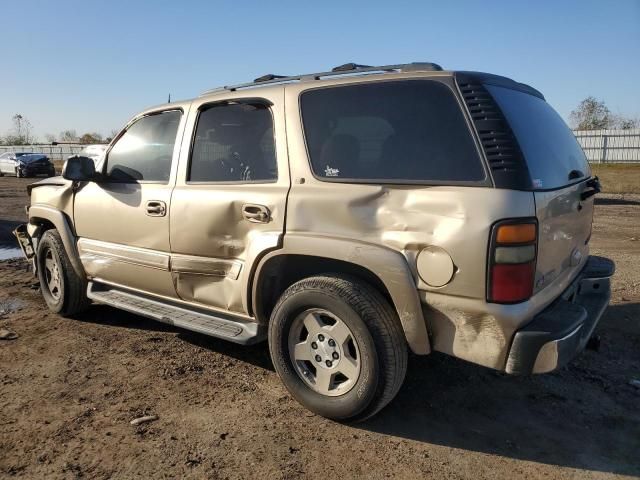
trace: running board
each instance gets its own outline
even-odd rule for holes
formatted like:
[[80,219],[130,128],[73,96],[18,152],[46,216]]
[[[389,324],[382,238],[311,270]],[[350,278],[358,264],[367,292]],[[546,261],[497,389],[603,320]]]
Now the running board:
[[242,320],[218,313],[214,314],[200,310],[192,310],[164,301],[105,285],[89,282],[86,295],[95,302],[108,305],[178,327],[245,345],[257,343],[266,339],[266,328],[256,323]]

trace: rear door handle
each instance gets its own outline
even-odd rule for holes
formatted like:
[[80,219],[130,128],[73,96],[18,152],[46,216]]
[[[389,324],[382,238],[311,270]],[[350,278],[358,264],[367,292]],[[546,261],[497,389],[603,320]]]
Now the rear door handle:
[[146,202],[146,214],[149,216],[157,216],[161,217],[166,215],[166,203],[163,201],[151,200]]
[[252,204],[244,204],[242,208],[242,214],[245,219],[250,222],[255,223],[268,223],[271,217],[271,213],[268,207],[262,205]]

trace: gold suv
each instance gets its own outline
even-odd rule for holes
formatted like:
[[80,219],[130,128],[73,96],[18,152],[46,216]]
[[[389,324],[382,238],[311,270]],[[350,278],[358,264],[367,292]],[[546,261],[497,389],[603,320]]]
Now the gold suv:
[[437,350],[483,366],[515,374],[543,373],[558,368],[584,348],[609,301],[613,262],[588,255],[594,200],[600,186],[571,132],[538,90],[507,78],[478,72],[445,71],[433,62],[372,67],[347,63],[328,72],[294,76],[266,75],[250,83],[211,90],[194,99],[153,107],[134,117],[111,143],[99,165],[84,156],[68,158],[62,175],[30,186],[29,222],[15,231],[39,278],[45,301],[52,311],[71,316],[94,301],[243,345],[268,340],[274,367],[293,396],[311,411],[333,419],[356,421],[371,417],[393,399],[404,379],[409,350],[421,356]]

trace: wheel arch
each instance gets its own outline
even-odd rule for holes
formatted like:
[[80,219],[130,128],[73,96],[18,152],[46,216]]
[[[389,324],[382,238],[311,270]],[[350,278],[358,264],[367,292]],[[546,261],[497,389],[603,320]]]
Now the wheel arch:
[[34,205],[29,208],[29,219],[28,232],[31,237],[37,241],[45,231],[54,228],[58,231],[62,240],[65,249],[72,265],[77,275],[81,277],[86,277],[76,246],[76,238],[70,222],[64,212],[45,205]]
[[[414,280],[404,257],[398,252],[380,246],[332,238],[287,235],[282,249],[273,251],[264,256],[255,269],[250,288],[250,304],[254,315],[259,323],[268,323],[271,310],[279,297],[290,285],[303,278],[314,275],[326,273],[345,273],[360,278],[376,288],[390,303],[397,313],[408,344],[412,351],[417,354],[428,354],[431,349],[426,325]],[[321,256],[313,252],[322,252]]]

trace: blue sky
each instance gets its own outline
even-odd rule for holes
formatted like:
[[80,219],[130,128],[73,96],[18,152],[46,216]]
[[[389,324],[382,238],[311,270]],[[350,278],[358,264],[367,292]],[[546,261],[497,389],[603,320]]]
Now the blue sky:
[[0,76],[0,136],[9,132],[12,114],[19,113],[29,118],[38,136],[70,129],[107,133],[122,126],[134,113],[148,106],[165,102],[169,91],[174,99],[194,97],[207,88],[249,80],[266,73],[291,74],[319,71],[350,61],[371,65],[433,60],[449,69],[479,70],[505,75],[538,88],[564,117],[589,94],[604,100],[615,113],[640,117],[640,0],[580,1],[436,1],[395,2],[299,1],[262,2],[168,1],[70,1],[0,0],[1,24],[0,57],[3,67]]

